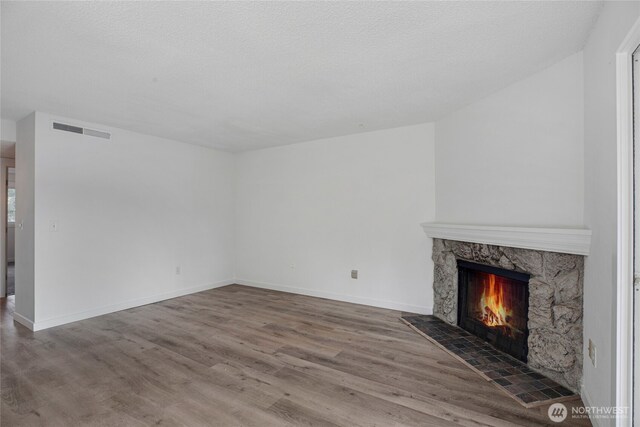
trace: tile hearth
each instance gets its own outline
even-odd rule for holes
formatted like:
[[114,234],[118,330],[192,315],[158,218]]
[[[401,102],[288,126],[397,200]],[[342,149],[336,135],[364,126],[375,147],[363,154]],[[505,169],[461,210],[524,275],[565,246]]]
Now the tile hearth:
[[497,386],[511,397],[527,408],[539,406],[556,402],[576,399],[579,397],[568,389],[541,374],[535,372],[524,363],[496,349],[481,339],[456,326],[447,323],[434,316],[426,315],[407,315],[400,319],[422,335],[464,363],[483,377]]

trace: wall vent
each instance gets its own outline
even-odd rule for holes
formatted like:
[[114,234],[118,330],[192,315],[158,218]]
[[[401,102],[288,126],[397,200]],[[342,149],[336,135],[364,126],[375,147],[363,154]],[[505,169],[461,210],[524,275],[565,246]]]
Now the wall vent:
[[84,128],[84,134],[90,136],[101,138],[109,140],[111,138],[111,134],[107,132]]
[[55,122],[53,124],[53,129],[65,131],[74,133],[83,134],[83,128],[61,123]]
[[53,129],[63,131],[79,134],[83,134],[88,136],[111,140],[111,134],[107,132],[91,129],[74,126],[67,124],[57,122],[53,122]]

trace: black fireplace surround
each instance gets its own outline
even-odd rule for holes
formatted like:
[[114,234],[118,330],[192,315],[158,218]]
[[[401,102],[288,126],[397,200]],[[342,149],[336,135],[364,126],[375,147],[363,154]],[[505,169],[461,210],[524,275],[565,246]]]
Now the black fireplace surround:
[[458,260],[458,325],[464,329],[490,343],[498,349],[522,361],[527,363],[528,345],[528,336],[529,274],[517,272],[495,267]]

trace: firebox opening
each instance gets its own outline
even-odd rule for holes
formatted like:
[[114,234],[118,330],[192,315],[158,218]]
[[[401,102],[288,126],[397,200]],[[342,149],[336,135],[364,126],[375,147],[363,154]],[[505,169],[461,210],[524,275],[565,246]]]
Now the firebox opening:
[[528,308],[529,292],[528,285],[530,276],[527,274],[459,260],[458,265],[458,325],[464,329],[494,345],[498,349],[522,361],[527,362],[528,347],[527,343],[528,335]]

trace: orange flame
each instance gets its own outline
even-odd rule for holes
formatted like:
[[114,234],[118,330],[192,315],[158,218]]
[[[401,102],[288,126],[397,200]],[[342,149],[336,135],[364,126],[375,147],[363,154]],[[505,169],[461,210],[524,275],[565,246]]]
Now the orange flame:
[[479,307],[482,314],[482,321],[488,326],[511,326],[508,323],[512,315],[512,311],[510,307],[505,306],[506,297],[504,287],[496,283],[496,276],[492,274],[488,274],[488,283],[485,282],[485,284],[482,295],[479,302]]

